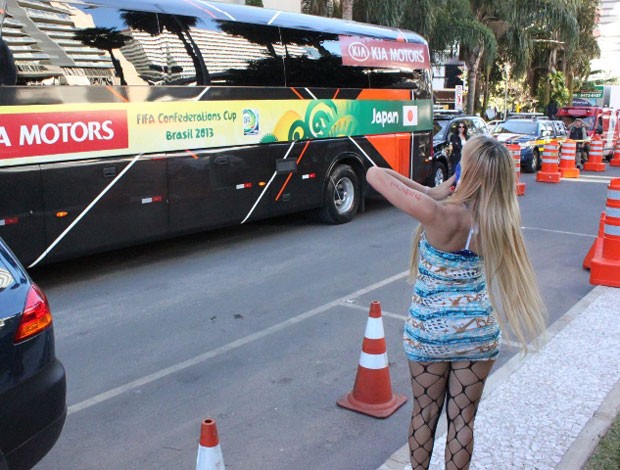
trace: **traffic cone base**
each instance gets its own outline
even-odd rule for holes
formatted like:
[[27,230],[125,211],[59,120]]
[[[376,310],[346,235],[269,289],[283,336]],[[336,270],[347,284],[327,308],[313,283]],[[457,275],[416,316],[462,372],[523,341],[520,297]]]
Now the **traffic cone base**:
[[524,182],[518,182],[516,185],[516,187],[517,195],[520,196],[525,194],[526,186]]
[[613,159],[609,162],[610,166],[619,167],[620,167],[620,159]]
[[606,167],[604,162],[591,162],[589,161],[584,164],[583,169],[585,171],[587,171],[602,172],[606,170]]
[[590,277],[590,283],[596,285],[602,285],[612,287],[620,287],[620,260],[613,260],[602,258],[602,252],[600,256],[596,256],[591,260]]
[[576,168],[560,168],[560,171],[562,178],[578,178],[580,174],[580,170]]
[[610,182],[608,188],[604,221],[602,221],[603,228],[602,233],[602,248],[596,249],[590,264],[590,284],[603,285],[613,287],[620,287],[620,178],[613,178]]
[[378,418],[385,418],[391,415],[397,409],[404,404],[407,399],[405,396],[393,394],[391,384],[385,339],[380,305],[379,301],[372,301],[365,332],[354,386],[352,391],[337,401],[338,406]]
[[353,395],[353,391],[336,401],[338,405],[344,408],[359,412],[371,416],[378,418],[386,418],[392,414],[408,400],[404,395],[394,394],[392,396],[387,402],[378,404],[371,404],[357,400]]
[[561,174],[558,170],[558,172],[548,172],[538,171],[536,177],[536,182],[558,183],[561,181]]
[[583,262],[583,269],[591,269],[591,262],[594,257],[599,257],[602,255],[603,245],[605,218],[606,215],[604,211],[602,211],[599,223],[599,228],[597,236],[586,256]]
[[603,247],[603,237],[598,237],[593,243],[585,258],[583,262],[583,268],[590,270],[591,266],[592,259],[595,257],[599,258],[601,256]]

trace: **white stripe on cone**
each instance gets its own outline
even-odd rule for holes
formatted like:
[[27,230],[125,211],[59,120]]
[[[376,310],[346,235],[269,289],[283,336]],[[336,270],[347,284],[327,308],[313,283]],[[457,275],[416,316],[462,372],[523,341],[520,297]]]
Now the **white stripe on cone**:
[[362,351],[360,355],[359,365],[364,368],[374,370],[384,369],[384,368],[388,367],[388,360],[387,353],[379,354],[372,354],[366,353]]
[[369,317],[366,326],[365,333],[365,337],[369,339],[384,339],[384,330],[383,325],[382,318],[377,318]]
[[219,444],[215,447],[209,447],[199,446],[197,458],[196,470],[225,470],[222,452]]

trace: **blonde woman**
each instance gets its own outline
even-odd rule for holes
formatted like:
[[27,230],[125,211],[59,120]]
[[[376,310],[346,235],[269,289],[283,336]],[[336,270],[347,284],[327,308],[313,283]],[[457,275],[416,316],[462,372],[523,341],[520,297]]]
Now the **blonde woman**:
[[525,248],[520,226],[521,218],[515,190],[514,163],[507,149],[491,137],[481,135],[469,139],[463,148],[460,180],[453,192],[454,176],[435,188],[429,188],[412,181],[389,169],[374,167],[367,171],[367,182],[395,206],[418,220],[421,224],[414,237],[410,276],[414,286],[409,316],[404,329],[404,344],[410,367],[414,404],[409,432],[410,459],[413,470],[428,468],[433,450],[437,422],[445,402],[448,425],[445,459],[446,470],[468,469],[474,446],[474,420],[485,382],[499,352],[500,330],[506,326],[522,344],[526,352],[528,343],[544,333],[546,313]]

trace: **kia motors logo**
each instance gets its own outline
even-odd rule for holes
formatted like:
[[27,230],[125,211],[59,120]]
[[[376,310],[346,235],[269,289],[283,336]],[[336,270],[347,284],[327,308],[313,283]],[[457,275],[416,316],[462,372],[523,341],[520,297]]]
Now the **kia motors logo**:
[[367,60],[370,56],[370,52],[367,46],[360,42],[354,42],[348,45],[348,50],[349,56],[356,61],[363,62]]

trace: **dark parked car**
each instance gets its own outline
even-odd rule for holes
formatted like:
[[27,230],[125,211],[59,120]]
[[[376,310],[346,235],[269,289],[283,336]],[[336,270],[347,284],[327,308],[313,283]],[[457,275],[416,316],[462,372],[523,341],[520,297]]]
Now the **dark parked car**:
[[51,312],[45,295],[31,279],[0,237],[0,469],[26,469],[32,467],[47,454],[58,438],[64,425],[66,414],[66,383],[64,367],[55,355],[55,346]]
[[447,177],[453,173],[454,169],[450,168],[449,158],[450,154],[450,143],[449,138],[451,133],[456,133],[458,124],[464,122],[466,126],[469,137],[480,134],[488,134],[490,133],[484,120],[477,116],[467,115],[461,112],[435,111],[434,115],[433,158],[433,171],[430,185],[435,186],[444,181]]
[[493,131],[493,135],[501,142],[508,144],[516,144],[520,146],[521,150],[521,167],[522,171],[532,173],[540,169],[542,152],[545,144],[552,141],[558,141],[561,146],[561,142],[567,139],[567,131],[565,126],[562,121],[545,119],[509,119],[496,126]]

